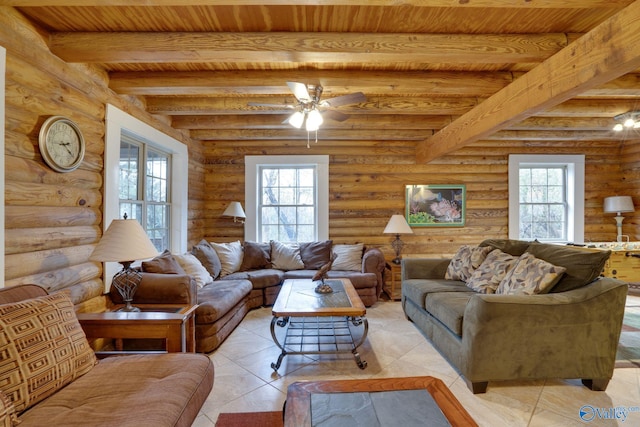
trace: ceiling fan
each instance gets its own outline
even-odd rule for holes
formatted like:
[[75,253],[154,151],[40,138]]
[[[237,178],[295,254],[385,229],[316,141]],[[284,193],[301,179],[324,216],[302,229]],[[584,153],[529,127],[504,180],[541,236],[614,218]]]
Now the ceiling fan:
[[323,122],[323,116],[338,121],[344,121],[350,116],[330,108],[339,106],[364,102],[368,99],[362,92],[357,92],[346,95],[339,96],[321,101],[321,96],[324,88],[320,85],[307,85],[303,83],[295,82],[287,82],[287,84],[297,100],[298,104],[280,104],[248,103],[249,106],[281,108],[293,109],[297,110],[283,122],[299,129],[304,125],[307,131],[317,131]]

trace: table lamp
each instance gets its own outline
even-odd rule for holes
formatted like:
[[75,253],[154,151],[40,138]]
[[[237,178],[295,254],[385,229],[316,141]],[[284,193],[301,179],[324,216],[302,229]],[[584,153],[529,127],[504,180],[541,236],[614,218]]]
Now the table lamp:
[[617,242],[622,242],[622,224],[624,217],[620,214],[628,212],[634,212],[634,207],[632,199],[630,196],[615,196],[611,197],[606,197],[604,200],[604,213],[616,213],[617,235]]
[[110,262],[120,262],[124,268],[112,277],[112,284],[122,296],[125,306],[118,311],[133,312],[141,311],[136,307],[132,306],[131,302],[142,277],[140,272],[131,268],[131,264],[136,260],[147,259],[158,255],[158,251],[152,243],[137,219],[127,219],[126,214],[124,219],[113,220],[94,249],[89,259],[93,261]]
[[233,217],[234,222],[239,222],[243,224],[246,217],[245,213],[240,203],[241,202],[233,201],[229,205],[225,210],[222,215],[228,217]]
[[385,234],[395,234],[396,236],[395,240],[392,241],[391,245],[395,252],[396,256],[392,263],[401,264],[401,251],[404,245],[404,244],[400,238],[400,234],[414,234],[403,215],[398,215],[396,214],[391,217],[383,232]]

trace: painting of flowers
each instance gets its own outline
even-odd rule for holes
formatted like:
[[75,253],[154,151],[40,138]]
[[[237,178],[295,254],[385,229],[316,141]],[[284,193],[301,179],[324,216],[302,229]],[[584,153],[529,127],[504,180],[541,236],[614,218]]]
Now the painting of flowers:
[[466,190],[465,185],[406,185],[406,217],[407,221],[410,226],[464,226],[465,222],[465,212]]

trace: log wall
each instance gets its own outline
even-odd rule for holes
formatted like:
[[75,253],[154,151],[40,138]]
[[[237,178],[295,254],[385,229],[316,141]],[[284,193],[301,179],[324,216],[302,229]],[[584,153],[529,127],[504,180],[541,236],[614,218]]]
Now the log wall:
[[[306,136],[299,141],[279,141],[268,144],[262,141],[258,145],[245,141],[208,143],[204,149],[206,168],[205,237],[212,241],[228,241],[243,238],[243,228],[220,216],[227,204],[234,199],[244,202],[244,171],[243,156],[248,155],[285,155],[326,154],[330,156],[329,179],[329,192],[330,238],[337,243],[361,242],[381,248],[387,257],[393,257],[390,242],[394,237],[382,233],[391,215],[404,213],[404,189],[406,184],[465,184],[467,189],[466,222],[465,227],[413,227],[414,235],[405,235],[401,237],[406,244],[402,254],[417,256],[451,256],[461,244],[476,244],[486,238],[506,238],[508,234],[508,154],[584,154],[586,159],[585,241],[613,241],[616,235],[615,221],[602,213],[603,198],[612,194],[613,188],[618,186],[625,192],[625,185],[631,182],[620,169],[621,144],[614,142],[583,142],[480,141],[427,164],[415,165],[415,148],[412,142],[372,142],[355,145],[351,142],[323,141],[321,130],[318,143],[306,149]],[[640,240],[640,235],[627,227],[635,221],[633,215],[627,214],[624,232],[633,234],[630,240]],[[636,173],[636,182],[630,186],[636,189],[640,187],[640,176]]]
[[[68,290],[79,310],[91,310],[103,304],[102,264],[87,260],[102,234],[103,168],[105,104],[110,103],[181,141],[189,144],[190,139],[149,115],[134,100],[120,97],[108,89],[106,74],[80,65],[68,64],[51,54],[46,44],[46,33],[27,22],[14,8],[0,7],[0,44],[7,49],[5,105],[6,109],[5,142],[5,274],[4,287],[33,282],[51,291]],[[38,150],[38,133],[43,122],[52,115],[64,115],[76,121],[83,132],[86,142],[86,156],[79,169],[69,173],[56,173],[44,163]],[[196,154],[191,161],[190,168],[195,182],[190,184],[195,207],[202,192],[202,168]],[[201,233],[199,226],[193,225],[189,232]]]

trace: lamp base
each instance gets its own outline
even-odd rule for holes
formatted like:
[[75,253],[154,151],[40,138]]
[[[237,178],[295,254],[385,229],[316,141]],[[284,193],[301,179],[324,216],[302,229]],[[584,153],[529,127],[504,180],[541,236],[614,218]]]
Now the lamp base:
[[402,261],[400,257],[396,257],[396,258],[392,260],[393,263],[398,265],[401,264]]
[[123,269],[115,274],[112,279],[112,284],[119,292],[125,304],[126,305],[117,311],[125,312],[139,312],[140,309],[132,305],[133,297],[142,278],[142,274],[130,267],[132,261],[121,262]]
[[125,301],[125,306],[118,309],[115,311],[122,312],[141,312],[141,309],[132,305],[131,302],[132,301]]

